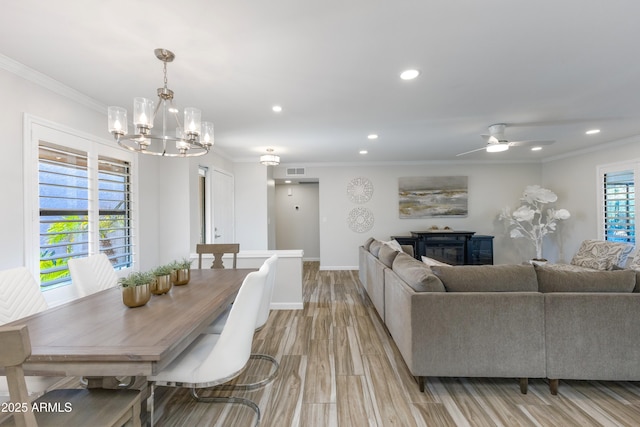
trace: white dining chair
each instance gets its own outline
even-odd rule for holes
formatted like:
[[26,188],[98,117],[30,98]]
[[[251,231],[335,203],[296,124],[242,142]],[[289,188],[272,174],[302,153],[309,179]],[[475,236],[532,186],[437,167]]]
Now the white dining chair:
[[[0,326],[45,310],[49,307],[38,285],[29,271],[24,266],[11,269],[0,271]],[[32,399],[55,387],[66,379],[61,377],[28,376],[26,379],[29,391]],[[0,376],[0,401],[6,401],[9,397],[9,391],[6,376]]]
[[78,297],[83,297],[100,291],[106,289],[117,286],[118,282],[118,278],[116,272],[106,254],[102,253],[83,258],[73,258],[68,261],[68,267],[71,275],[72,283],[76,290]]
[[[27,325],[0,327],[0,367],[4,368],[8,381],[12,405],[1,407],[14,409],[0,412],[0,426],[40,427],[55,426],[121,426],[126,423],[135,427],[141,426],[140,414],[141,410],[141,392],[137,390],[75,389],[57,389],[46,393],[31,404],[22,364],[32,354]],[[12,412],[12,416],[2,419],[8,412]],[[42,408],[37,411],[32,408]]]
[[238,376],[245,366],[250,355],[257,315],[268,274],[268,268],[262,271],[252,272],[246,276],[233,304],[226,324],[221,334],[202,334],[172,362],[158,374],[148,377],[151,393],[147,405],[150,409],[152,427],[155,423],[153,400],[156,386],[164,386],[189,388],[194,399],[200,402],[218,402],[243,404],[256,411],[258,425],[260,418],[260,409],[254,402],[248,399],[230,396],[224,397],[203,397],[197,393],[200,389],[213,387],[227,382]]
[[[269,315],[270,307],[277,268],[277,254],[274,254],[263,263],[261,268],[269,267],[269,271],[258,315],[256,323],[256,332],[265,325]],[[226,322],[232,305],[230,305],[221,315],[216,318],[206,330],[206,333],[215,334],[220,334]]]
[[[255,331],[259,331],[266,323],[268,319],[277,269],[278,255],[274,254],[263,263],[260,270],[268,269],[268,273],[262,298],[256,321]],[[270,382],[276,377],[279,366],[279,362],[272,356],[264,353],[251,353],[250,359],[255,360],[266,360],[272,364],[271,373],[259,381],[248,383],[239,383],[219,386],[220,389],[226,389],[251,390],[262,387]],[[207,328],[206,333],[217,334],[221,333],[228,318],[230,307]]]

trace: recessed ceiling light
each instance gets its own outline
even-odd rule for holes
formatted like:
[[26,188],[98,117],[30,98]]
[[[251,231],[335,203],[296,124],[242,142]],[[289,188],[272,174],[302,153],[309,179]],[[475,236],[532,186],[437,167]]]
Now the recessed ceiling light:
[[410,80],[414,79],[419,76],[420,73],[421,72],[415,69],[404,70],[400,75],[400,78],[404,80]]
[[359,154],[364,155],[368,153],[368,151],[366,150],[360,150]]
[[531,151],[538,151],[542,150],[542,147],[540,146],[535,146],[531,148]]
[[283,109],[282,108],[280,105],[275,105],[272,107],[272,111],[277,113],[282,112]]
[[376,134],[369,134],[367,137],[368,139],[373,140],[378,139],[378,135]]
[[591,129],[593,130],[589,130],[585,133],[588,135],[591,135],[600,133],[600,129]]

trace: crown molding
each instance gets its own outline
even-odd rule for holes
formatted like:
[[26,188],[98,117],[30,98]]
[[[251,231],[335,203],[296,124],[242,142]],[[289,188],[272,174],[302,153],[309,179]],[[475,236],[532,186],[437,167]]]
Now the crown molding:
[[0,54],[0,68],[26,80],[74,101],[86,107],[106,115],[107,109],[106,105],[74,89],[73,89],[50,77],[8,57]]

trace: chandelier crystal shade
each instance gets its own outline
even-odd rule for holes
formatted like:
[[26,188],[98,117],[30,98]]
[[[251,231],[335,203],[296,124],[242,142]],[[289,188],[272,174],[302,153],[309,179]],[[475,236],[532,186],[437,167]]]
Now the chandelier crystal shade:
[[[129,150],[146,154],[169,157],[189,157],[207,154],[213,145],[214,141],[213,133],[214,129],[212,122],[201,122],[202,111],[196,108],[184,108],[182,122],[178,110],[173,103],[174,92],[167,87],[167,63],[173,61],[175,56],[172,52],[165,49],[155,49],[154,53],[159,60],[163,62],[164,86],[157,89],[157,103],[150,99],[139,97],[134,98],[133,113],[133,123],[135,130],[134,134],[128,135],[128,127],[127,110],[121,107],[113,106],[108,107],[108,129],[113,135],[119,145]],[[161,122],[161,129],[156,128],[157,132],[151,133],[158,115]]]

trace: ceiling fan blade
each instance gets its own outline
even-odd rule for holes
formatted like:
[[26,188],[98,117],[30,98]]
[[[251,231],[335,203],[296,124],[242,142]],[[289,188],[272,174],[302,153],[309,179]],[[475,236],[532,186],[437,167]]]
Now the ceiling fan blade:
[[479,151],[484,150],[486,149],[486,145],[485,147],[480,148],[465,152],[457,154],[456,156],[460,156],[468,154]]
[[556,142],[553,140],[527,140],[525,141],[513,141],[509,142],[510,147],[511,146],[523,146],[527,147],[536,146],[550,145]]

